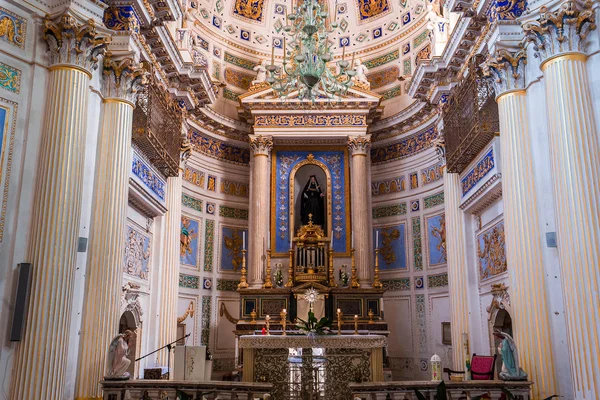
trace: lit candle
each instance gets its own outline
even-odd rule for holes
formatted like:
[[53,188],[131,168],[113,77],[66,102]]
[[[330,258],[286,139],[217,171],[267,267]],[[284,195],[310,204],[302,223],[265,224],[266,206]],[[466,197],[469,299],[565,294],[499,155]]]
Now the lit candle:
[[355,332],[353,333],[358,334],[358,315],[354,315],[354,324]]
[[341,312],[340,308],[337,309],[337,314],[340,314]]
[[246,233],[247,232],[243,231],[243,250],[246,250]]
[[283,310],[284,315],[285,314],[287,313],[287,312],[285,308]]

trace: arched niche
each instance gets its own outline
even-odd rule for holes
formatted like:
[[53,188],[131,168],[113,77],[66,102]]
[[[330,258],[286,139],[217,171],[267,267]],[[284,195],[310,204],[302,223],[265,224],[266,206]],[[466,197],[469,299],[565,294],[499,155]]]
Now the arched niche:
[[139,293],[137,290],[140,286],[128,282],[123,288],[123,296],[121,299],[121,305],[120,309],[121,315],[119,322],[119,333],[123,333],[127,330],[133,332],[128,342],[129,352],[128,357],[131,361],[128,371],[132,377],[139,377],[139,364],[134,361],[140,356],[142,339],[142,327],[143,323],[142,319],[143,313],[141,304],[139,300]]
[[300,219],[301,201],[301,194],[310,176],[315,175],[323,193],[325,194],[324,202],[325,208],[325,225],[323,229],[327,235],[331,230],[332,225],[331,198],[332,200],[331,176],[330,172],[326,165],[320,161],[314,159],[310,153],[307,158],[294,166],[290,173],[290,196],[289,200],[290,218],[290,232],[291,236],[295,236],[296,230],[300,227],[301,223]]
[[[488,313],[488,328],[490,348],[490,354],[496,354],[500,339],[497,339],[493,334],[494,330],[498,330],[513,336],[512,316],[512,311],[510,303],[510,297],[508,293],[508,287],[503,283],[498,283],[496,284],[492,284],[492,300],[490,304],[486,309]],[[501,358],[497,357],[496,374],[500,371],[501,363]]]

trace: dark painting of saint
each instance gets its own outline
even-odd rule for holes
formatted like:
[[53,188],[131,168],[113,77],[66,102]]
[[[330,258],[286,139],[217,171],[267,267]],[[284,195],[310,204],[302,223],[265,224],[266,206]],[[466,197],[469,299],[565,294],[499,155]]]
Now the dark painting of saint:
[[301,200],[301,222],[303,225],[307,225],[309,221],[309,214],[312,214],[312,222],[316,225],[324,226],[324,195],[319,185],[315,175],[311,175],[303,190]]

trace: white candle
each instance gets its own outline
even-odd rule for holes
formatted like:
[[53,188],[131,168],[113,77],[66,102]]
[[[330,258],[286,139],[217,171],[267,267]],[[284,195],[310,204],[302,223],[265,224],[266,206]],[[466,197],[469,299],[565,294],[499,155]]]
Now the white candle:
[[351,236],[352,234],[351,241],[351,247],[353,250],[354,246],[354,235],[352,230]]
[[268,231],[267,240],[267,249],[269,250],[271,249],[270,236],[270,231]]
[[292,250],[292,238],[290,237],[289,245],[289,249]]
[[246,234],[244,230],[243,233],[243,250],[246,250]]
[[378,249],[378,243],[379,233],[377,229],[376,231],[376,237],[375,244],[375,248]]
[[331,246],[333,250],[334,242],[333,229],[331,232]]

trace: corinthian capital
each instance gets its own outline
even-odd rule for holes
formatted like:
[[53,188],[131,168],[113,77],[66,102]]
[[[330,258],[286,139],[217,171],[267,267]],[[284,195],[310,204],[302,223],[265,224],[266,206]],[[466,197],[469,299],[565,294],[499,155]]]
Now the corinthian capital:
[[525,88],[525,67],[527,60],[526,51],[522,49],[516,52],[512,52],[506,49],[498,49],[494,54],[490,54],[484,65],[484,74],[492,79],[496,94],[498,96],[509,91],[523,89]]
[[570,0],[562,4],[558,10],[550,12],[546,6],[540,8],[540,16],[537,21],[524,24],[523,28],[529,42],[534,43],[535,56],[540,58],[542,62],[553,56],[567,52],[581,52],[585,51],[586,39],[590,31],[596,29],[594,12],[591,1],[587,1],[581,5],[578,1]]
[[268,156],[273,146],[273,140],[271,136],[255,135],[250,135],[250,147],[255,155],[266,155]]
[[107,45],[110,41],[110,37],[100,35],[97,31],[95,22],[91,19],[84,23],[79,23],[78,20],[68,12],[55,19],[51,19],[49,15],[44,18],[42,30],[44,39],[48,45],[50,53],[50,65],[66,64],[74,65],[82,68],[89,72],[97,68],[98,56],[104,53]]
[[136,96],[137,92],[148,82],[148,77],[149,73],[142,68],[141,64],[135,62],[133,58],[127,57],[115,57],[112,53],[107,52],[103,60],[102,89],[105,98],[115,98],[135,104]]
[[352,155],[357,155],[361,154],[363,155],[367,155],[371,146],[371,135],[365,135],[363,136],[348,136],[348,146],[349,150]]

